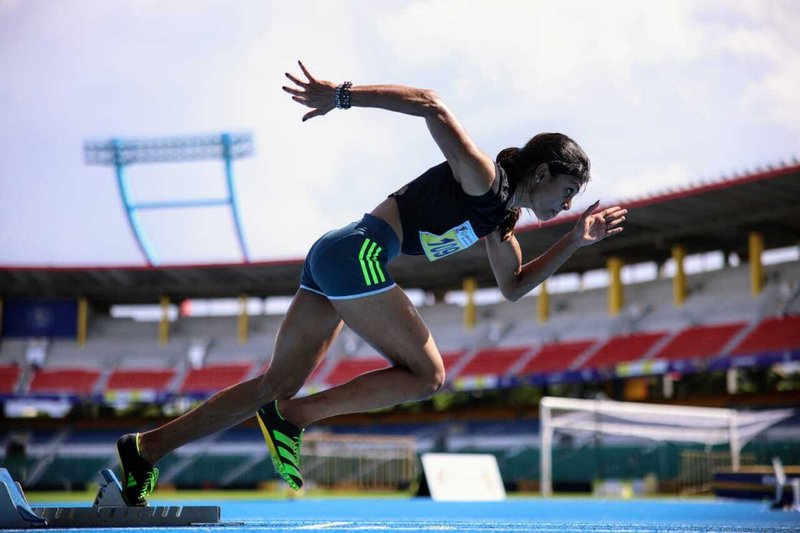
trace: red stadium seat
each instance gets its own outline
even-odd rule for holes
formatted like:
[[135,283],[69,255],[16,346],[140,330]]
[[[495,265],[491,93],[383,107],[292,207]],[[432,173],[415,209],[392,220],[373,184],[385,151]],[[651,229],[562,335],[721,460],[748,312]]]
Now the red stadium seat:
[[192,369],[188,372],[184,381],[179,390],[185,393],[202,393],[215,392],[240,382],[244,380],[252,367],[252,363],[236,363],[234,364],[222,364],[210,365],[197,369]]
[[21,373],[20,368],[15,365],[0,366],[0,393],[7,394],[14,393]]
[[30,385],[29,391],[33,393],[61,393],[84,394],[91,394],[101,374],[101,370],[85,368],[49,368],[36,371]]
[[530,351],[532,347],[526,346],[519,346],[515,347],[494,347],[481,349],[467,364],[459,374],[459,377],[492,375],[499,376],[508,372],[513,365],[522,356]]
[[449,377],[451,370],[459,361],[465,354],[465,351],[457,351],[455,352],[447,352],[441,353],[442,358],[445,368],[445,370]]
[[586,361],[581,366],[581,368],[596,368],[610,366],[625,362],[634,361],[640,359],[660,340],[667,334],[664,332],[650,332],[648,333],[638,333],[627,335],[623,335],[611,338],[595,353]]
[[790,349],[800,349],[800,316],[768,318],[763,321],[752,331],[732,351],[731,355],[740,355],[753,354],[771,351],[778,351]]
[[107,391],[128,390],[147,390],[164,391],[175,376],[175,371],[171,369],[115,369],[110,377],[106,389]]
[[567,370],[578,357],[582,354],[591,346],[597,342],[593,340],[580,340],[576,341],[547,344],[543,345],[537,353],[520,371],[520,375],[540,374],[558,372]]
[[733,324],[725,324],[698,326],[690,327],[681,331],[666,344],[662,349],[658,351],[654,358],[658,359],[677,360],[696,358],[706,358],[718,355],[731,339],[745,327],[745,323],[735,323]]
[[371,357],[354,357],[340,360],[329,374],[325,381],[329,386],[336,386],[351,380],[361,374],[367,372],[392,366],[386,359]]
[[[383,358],[371,357],[354,357],[352,358],[344,359],[337,362],[324,381],[328,387],[336,386],[351,380],[361,374],[378,369],[390,367],[391,363]],[[462,351],[448,352],[441,354],[447,373],[466,352]],[[306,383],[315,383],[324,366],[324,363],[318,366],[312,373]]]

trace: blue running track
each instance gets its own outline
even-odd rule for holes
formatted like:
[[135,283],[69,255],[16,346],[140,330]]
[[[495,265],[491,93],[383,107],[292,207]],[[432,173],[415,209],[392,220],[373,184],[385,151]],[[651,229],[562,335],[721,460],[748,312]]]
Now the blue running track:
[[[319,531],[334,533],[355,531],[370,532],[412,531],[420,533],[465,532],[632,533],[743,533],[748,532],[769,533],[800,532],[800,513],[770,511],[766,504],[725,501],[638,500],[626,501],[607,501],[595,499],[516,499],[495,503],[437,503],[427,499],[303,499],[283,501],[221,501],[223,525],[215,526],[200,526],[188,528],[127,528],[119,531],[180,533],[205,532],[234,533]],[[210,505],[210,501],[196,502],[182,501],[183,505]],[[153,501],[154,505],[176,505],[176,501]],[[98,530],[72,530],[67,531],[93,533]]]

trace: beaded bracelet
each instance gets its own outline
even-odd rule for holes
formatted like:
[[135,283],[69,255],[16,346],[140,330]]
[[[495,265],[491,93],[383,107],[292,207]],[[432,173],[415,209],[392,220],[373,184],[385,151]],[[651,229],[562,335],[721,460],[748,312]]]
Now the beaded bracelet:
[[347,109],[351,107],[351,93],[350,89],[353,85],[351,81],[346,81],[341,84],[337,86],[335,90],[334,97],[335,107],[339,109]]

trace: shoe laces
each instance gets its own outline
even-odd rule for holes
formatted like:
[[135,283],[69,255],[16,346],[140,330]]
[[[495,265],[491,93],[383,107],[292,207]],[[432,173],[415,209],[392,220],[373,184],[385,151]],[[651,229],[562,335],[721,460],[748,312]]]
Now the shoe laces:
[[152,492],[155,487],[158,478],[159,472],[158,468],[154,468],[148,472],[143,482],[142,487],[139,494],[140,499],[144,499],[148,494]]

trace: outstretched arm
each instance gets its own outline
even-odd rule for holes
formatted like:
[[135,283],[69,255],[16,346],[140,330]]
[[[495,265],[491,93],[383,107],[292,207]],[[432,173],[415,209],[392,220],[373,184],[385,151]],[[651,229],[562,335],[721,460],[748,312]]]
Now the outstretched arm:
[[587,209],[582,215],[573,230],[565,235],[539,257],[523,265],[520,247],[513,234],[509,240],[501,243],[499,231],[496,231],[486,237],[486,245],[491,266],[501,292],[505,298],[511,301],[517,300],[532,290],[551,275],[579,248],[597,243],[608,236],[621,232],[627,211],[618,206],[610,207],[596,214],[590,214],[598,207],[599,201]]
[[[454,175],[468,195],[481,195],[488,190],[495,176],[494,161],[478,149],[457,119],[441,100],[434,91],[397,85],[361,85],[350,88],[351,106],[377,108],[425,118],[429,131],[450,165]],[[289,73],[285,74],[296,86],[282,88],[291,95],[294,101],[312,109],[303,116],[303,121],[326,114],[335,108],[334,96],[337,84],[315,78],[300,61],[300,67],[307,80],[303,80]]]

